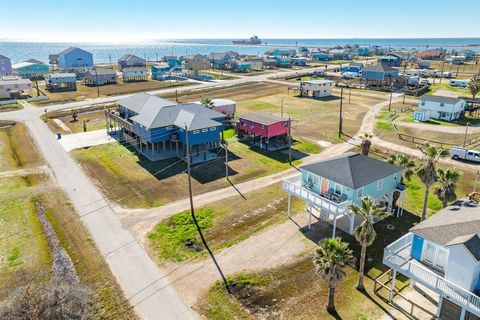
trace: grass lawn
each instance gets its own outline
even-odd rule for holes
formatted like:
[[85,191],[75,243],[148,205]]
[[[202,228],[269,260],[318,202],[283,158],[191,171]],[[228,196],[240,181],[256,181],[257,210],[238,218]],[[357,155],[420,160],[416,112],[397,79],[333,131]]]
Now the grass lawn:
[[[255,233],[263,230],[272,224],[285,221],[287,208],[287,201],[286,196],[280,184],[268,187],[245,194],[246,200],[239,195],[223,200],[211,203],[207,206],[195,210],[197,219],[208,242],[211,249],[215,251],[242,241]],[[206,254],[189,210],[176,214],[156,225],[148,236],[149,242],[149,250],[160,263],[165,260],[179,262],[192,257],[202,256]],[[292,212],[303,210],[303,203],[292,197]]]
[[[191,82],[173,82],[165,81],[150,80],[146,81],[112,84],[101,86],[99,87],[100,95],[101,97],[146,91],[189,85],[194,84]],[[97,98],[97,87],[93,86],[84,86],[81,82],[77,82],[77,91],[55,92],[48,92],[43,85],[39,85],[40,90],[45,91],[50,98],[51,99],[33,102],[31,104],[42,106],[40,105],[45,105],[57,103],[64,103],[76,101],[80,101]]]
[[16,102],[17,103],[13,103],[4,105],[0,105],[0,112],[14,111],[23,109],[23,107],[20,103]]
[[[115,279],[74,210],[68,199],[47,174],[37,173],[0,177],[0,246],[0,301],[15,288],[27,284],[32,281],[41,281],[50,279],[51,259],[46,240],[36,214],[35,202],[40,201],[45,207],[47,216],[54,228],[61,243],[73,260],[76,270],[83,282],[91,288],[95,295],[95,305],[98,311],[93,319],[132,319],[136,318]],[[2,171],[20,169],[42,164],[41,158],[26,129],[21,123],[8,128],[0,129],[0,136]]]
[[[458,65],[454,65],[445,63],[443,67],[444,72],[448,72],[446,71],[452,72],[453,76],[457,75],[456,78],[459,79],[469,79],[474,75],[479,73],[480,69],[480,64],[476,65],[470,62],[468,64]],[[431,65],[431,69],[443,70],[442,69],[442,62],[440,61],[432,61]],[[458,76],[457,73],[457,69],[458,71]]]
[[0,122],[0,127],[3,125],[14,124],[0,129],[0,172],[5,171],[23,169],[38,165],[43,163],[42,157],[37,153],[35,144],[33,142],[28,131],[27,131],[23,123],[5,122]]
[[[85,119],[86,123],[87,131],[92,131],[106,128],[106,124],[105,113],[103,109],[95,111],[87,111],[85,112],[79,111],[77,121],[73,121],[72,114],[58,117],[49,117],[48,124],[49,128],[55,133],[60,132],[63,134],[76,133],[83,132],[83,122]],[[69,130],[65,130],[67,126]]]
[[[284,107],[284,116],[293,118],[292,129],[292,135],[294,139],[303,140],[316,144],[317,142],[326,141],[334,143],[339,142],[338,135],[339,109],[340,100],[336,95],[323,99],[302,98],[285,94],[275,94],[258,98],[241,101],[237,104],[237,113],[240,114],[248,112],[257,111],[280,115],[282,98]],[[362,120],[366,112],[374,105],[381,101],[374,98],[360,96],[352,92],[351,103],[348,103],[348,96],[344,97],[343,110],[343,131],[348,135],[353,135],[357,132],[361,125]]]
[[[92,179],[94,179],[110,200],[115,201],[124,206],[136,208],[145,208],[157,206],[176,200],[186,198],[188,194],[187,185],[186,164],[175,157],[169,160],[153,162],[137,155],[133,150],[117,143],[109,144],[74,150],[73,154]],[[230,181],[235,184],[275,173],[290,168],[287,155],[280,152],[269,152],[237,142],[235,138],[229,138],[229,169]],[[223,155],[224,151],[220,151],[219,158],[207,163],[192,166],[193,188],[194,194],[200,194],[230,185],[224,177],[225,171]],[[293,164],[298,165],[301,161],[295,160]]]
[[[229,280],[232,285],[233,295],[228,295],[220,283],[215,284],[202,298],[197,307],[201,314],[211,320],[236,319],[330,319],[335,317],[326,312],[327,296],[328,290],[324,282],[316,275],[311,255],[305,255],[286,265],[253,274],[247,273],[232,276]],[[384,312],[390,308],[382,299],[373,293],[373,278],[377,277],[387,269],[382,263],[383,249],[385,245],[392,242],[401,236],[419,220],[417,216],[405,214],[401,219],[390,217],[374,225],[378,235],[373,245],[367,249],[367,254],[370,259],[366,266],[366,276],[365,281],[366,293],[361,293],[354,288],[358,275],[356,268],[346,267],[347,276],[345,281],[336,289],[335,302],[338,315],[336,319],[372,319],[379,318]],[[305,235],[308,239],[316,243],[319,239],[329,236],[331,231],[324,228]],[[349,242],[358,260],[360,249],[354,238],[341,232],[343,241]],[[398,277],[396,284],[398,290],[409,284],[405,277]],[[393,224],[396,228],[391,231],[386,229],[386,224]]]
[[430,85],[430,91],[426,94],[433,95],[433,94],[440,95],[448,95],[453,96],[464,97],[470,99],[471,99],[471,95],[469,90],[468,88],[464,88],[452,86],[448,84],[448,80],[442,80],[442,84],[437,83]]

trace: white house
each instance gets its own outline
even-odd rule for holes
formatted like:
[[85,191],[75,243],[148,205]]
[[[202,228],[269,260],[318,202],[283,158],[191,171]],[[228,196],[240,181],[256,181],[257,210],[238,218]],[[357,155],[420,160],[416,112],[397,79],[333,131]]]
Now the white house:
[[329,80],[310,80],[308,81],[304,81],[300,82],[300,91],[302,96],[311,96],[315,98],[331,96],[333,87],[336,82]]
[[414,111],[413,115],[413,119],[419,121],[428,121],[430,118],[442,120],[449,121],[455,120],[463,117],[466,104],[466,101],[462,99],[450,97],[433,95],[424,95],[419,98],[418,108]]
[[[437,319],[469,320],[480,319],[480,298],[478,294],[480,290],[480,203],[464,199],[438,212],[434,215],[410,229],[410,232],[386,247],[384,253],[383,263],[393,270],[393,274],[391,286],[394,286],[397,272],[430,289],[439,295]],[[394,296],[390,294],[390,299]]]
[[147,80],[148,76],[147,70],[146,67],[124,67],[122,71],[122,77],[124,81],[143,81]]

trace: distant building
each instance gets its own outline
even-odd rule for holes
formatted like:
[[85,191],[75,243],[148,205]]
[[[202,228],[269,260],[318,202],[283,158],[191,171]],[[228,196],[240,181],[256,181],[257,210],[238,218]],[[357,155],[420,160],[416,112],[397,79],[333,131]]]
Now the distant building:
[[253,112],[239,116],[239,120],[237,123],[237,134],[240,139],[245,139],[262,149],[271,150],[276,150],[288,147],[288,138],[290,126],[290,121],[289,119],[276,116],[265,113],[257,112]]
[[419,98],[418,108],[414,110],[413,119],[419,121],[424,122],[429,120],[430,118],[448,121],[456,120],[463,117],[465,110],[466,105],[466,101],[462,99],[442,96],[434,95],[424,95]]
[[356,49],[356,51],[357,55],[362,56],[368,56],[370,53],[370,49],[367,47],[360,47]]
[[276,50],[267,51],[266,54],[267,56],[282,57],[286,57],[290,58],[296,56],[296,50],[290,49],[274,49]]
[[61,71],[72,72],[82,74],[86,72],[94,67],[93,59],[93,55],[91,53],[79,48],[75,47],[71,47],[58,53],[58,66]]
[[361,63],[355,63],[351,62],[346,66],[342,67],[341,70],[343,72],[347,72],[360,73],[363,67],[363,64]]
[[445,53],[445,50],[441,49],[428,49],[430,50],[420,51],[416,54],[418,58],[424,60],[437,60],[443,57]]
[[298,49],[298,56],[304,57],[308,57],[310,53],[310,50],[309,49],[305,47],[302,47]]
[[398,78],[399,74],[399,70],[388,65],[380,63],[376,65],[369,65],[364,67],[362,71],[362,79],[369,81],[375,81],[379,82],[390,81]]
[[12,65],[13,73],[25,79],[29,79],[34,80],[43,79],[45,75],[49,73],[49,66],[39,60],[31,59],[20,63]]
[[228,69],[231,65],[234,60],[230,55],[225,52],[213,52],[209,54],[209,58],[212,68],[217,69]]
[[10,58],[0,55],[0,75],[8,75],[12,74],[12,66]]
[[250,65],[251,70],[262,70],[264,65],[263,58],[261,57],[247,57],[249,58],[244,58],[243,61],[248,62]]
[[177,104],[161,98],[144,93],[140,93],[123,99],[118,102],[119,107],[117,111],[111,111],[107,113],[107,121],[116,122],[120,127],[124,138],[140,153],[151,161],[156,161],[176,157],[184,159],[186,154],[186,148],[190,148],[191,162],[196,163],[208,161],[216,158],[220,144],[220,134],[224,127],[225,115],[195,103],[189,104]]
[[184,57],[184,66],[185,70],[192,71],[196,77],[202,71],[209,70],[210,68],[210,61],[208,57],[203,55],[197,54],[193,55],[189,55]]
[[431,65],[431,61],[427,60],[419,60],[417,63],[418,67],[422,69],[426,69],[430,68]]
[[308,59],[305,57],[297,57],[292,59],[293,63],[293,65],[298,66],[306,66],[307,64]]
[[283,66],[283,68],[287,67],[291,67],[291,62],[292,62],[291,58],[288,57],[276,56],[271,57],[276,61],[276,66],[282,68]]
[[76,91],[77,87],[76,86],[76,73],[50,73],[45,79],[46,88],[50,91]]
[[300,81],[300,92],[301,96],[310,96],[314,98],[317,98],[331,96],[332,92],[332,88],[334,87],[335,82],[330,80],[311,80],[307,81]]
[[23,97],[26,95],[31,96],[32,92],[32,84],[31,80],[27,79],[9,79],[5,80],[0,80],[0,98],[9,99],[19,97]]
[[[233,118],[236,111],[236,102],[232,100],[226,99],[212,99],[213,109],[212,107],[213,110],[226,115],[229,118]],[[193,102],[201,105],[201,101],[196,101],[198,102]]]
[[99,70],[90,70],[86,73],[84,77],[84,81],[86,85],[92,85],[96,86],[101,85],[117,83],[117,78],[116,71],[113,69],[101,69]]
[[264,58],[263,59],[263,67],[266,69],[271,69],[276,67],[277,65],[277,60],[270,58],[266,57]]
[[379,63],[384,64],[391,66],[397,66],[395,67],[401,66],[404,60],[405,60],[403,56],[403,55],[396,53],[388,53],[388,54],[379,58],[378,61]]
[[237,72],[248,72],[250,69],[251,71],[251,65],[249,62],[241,60],[237,60],[232,63],[232,69]]
[[146,67],[124,67],[122,71],[122,77],[123,81],[127,82],[136,81],[144,81],[148,80],[148,75]]
[[476,52],[472,50],[468,49],[467,49],[460,51],[459,54],[466,57],[466,60],[474,60],[476,55]]
[[[449,319],[474,320],[480,318],[480,207],[479,203],[472,200],[462,199],[450,206],[439,211],[425,220],[410,228],[409,232],[394,242],[386,246],[384,250],[383,263],[393,270],[391,282],[385,285],[394,287],[398,273],[410,278],[412,283],[417,283],[431,290],[436,294],[437,310],[435,319]],[[388,300],[392,301],[393,292]]]
[[320,61],[328,61],[333,59],[333,54],[330,54],[326,52],[312,52],[311,55],[313,60]]
[[135,55],[131,54],[125,54],[125,55],[118,59],[118,65],[120,70],[123,70],[123,68],[140,67],[146,67],[146,60]]
[[168,65],[152,65],[151,68],[151,78],[154,79],[158,80],[162,80],[169,75],[172,68],[172,67],[167,64]]

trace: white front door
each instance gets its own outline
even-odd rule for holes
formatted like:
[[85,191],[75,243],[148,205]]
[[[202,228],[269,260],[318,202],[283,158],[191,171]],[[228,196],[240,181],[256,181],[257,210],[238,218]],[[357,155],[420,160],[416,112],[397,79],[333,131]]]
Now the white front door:
[[444,271],[447,261],[448,251],[432,243],[425,241],[422,260],[426,263],[440,270]]

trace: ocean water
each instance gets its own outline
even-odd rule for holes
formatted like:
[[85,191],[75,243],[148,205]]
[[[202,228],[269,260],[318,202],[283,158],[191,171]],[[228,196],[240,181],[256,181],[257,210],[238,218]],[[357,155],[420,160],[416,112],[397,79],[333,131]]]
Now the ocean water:
[[57,53],[71,46],[77,46],[93,53],[95,64],[114,62],[123,55],[129,53],[145,58],[150,61],[158,60],[165,55],[174,55],[178,56],[197,53],[202,54],[232,50],[242,54],[261,54],[268,50],[278,48],[293,48],[302,46],[311,49],[332,47],[337,45],[356,44],[363,46],[377,45],[397,49],[414,49],[423,50],[427,48],[443,47],[452,50],[459,51],[467,47],[472,50],[480,51],[480,38],[440,38],[420,39],[416,38],[410,39],[357,39],[262,39],[262,45],[247,46],[233,45],[231,39],[196,39],[164,40],[129,43],[52,43],[30,42],[0,42],[0,54],[11,58],[13,64],[34,58],[41,61],[48,62],[48,54]]

